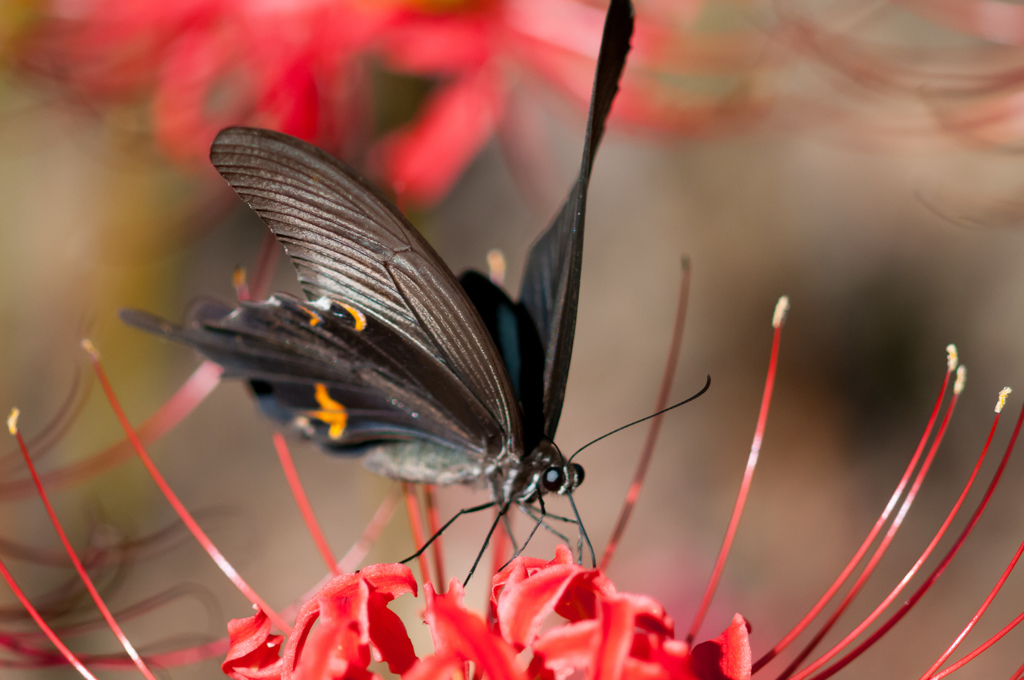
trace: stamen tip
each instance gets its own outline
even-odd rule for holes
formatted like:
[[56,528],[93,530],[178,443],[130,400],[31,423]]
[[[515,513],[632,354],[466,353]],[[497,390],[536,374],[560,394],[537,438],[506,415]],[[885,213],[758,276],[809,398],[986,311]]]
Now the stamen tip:
[[783,294],[779,299],[775,308],[772,323],[773,328],[780,328],[784,321],[790,306],[789,297]]
[[245,267],[241,266],[237,266],[234,270],[232,276],[232,282],[233,286],[236,290],[241,288],[246,285],[247,277],[247,272]]
[[18,431],[17,422],[20,415],[20,411],[17,407],[13,407],[11,411],[9,416],[7,420],[7,424],[9,431],[11,435],[17,435]]
[[101,358],[97,349],[90,339],[84,337],[81,341],[81,347],[90,355],[93,360],[97,361]]
[[503,283],[506,271],[506,260],[501,250],[497,249],[492,249],[488,251],[486,256],[490,280],[498,285]]
[[956,380],[954,384],[954,394],[957,395],[961,394],[965,386],[967,369],[965,365],[961,365],[957,368],[956,375]]
[[950,372],[954,371],[957,367],[958,363],[958,351],[955,345],[951,343],[946,347],[947,355],[947,365]]
[[997,404],[995,408],[995,413],[1000,413],[1004,407],[1006,403],[1008,397],[1012,390],[1010,387],[1004,387],[999,393]]

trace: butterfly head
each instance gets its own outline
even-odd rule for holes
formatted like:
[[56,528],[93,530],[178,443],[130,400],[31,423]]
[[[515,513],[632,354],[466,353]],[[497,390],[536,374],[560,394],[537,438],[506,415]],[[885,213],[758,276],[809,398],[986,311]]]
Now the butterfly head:
[[584,468],[578,464],[568,462],[554,443],[543,439],[528,457],[530,471],[526,477],[527,485],[519,496],[523,502],[532,502],[540,495],[551,493],[564,495],[575,490],[584,481]]

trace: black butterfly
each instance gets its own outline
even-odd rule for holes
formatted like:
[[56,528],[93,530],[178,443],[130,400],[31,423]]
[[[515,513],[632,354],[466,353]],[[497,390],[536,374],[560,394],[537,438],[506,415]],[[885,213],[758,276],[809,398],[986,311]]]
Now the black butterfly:
[[231,308],[209,300],[193,304],[182,327],[130,309],[120,315],[127,323],[192,346],[224,367],[226,375],[249,379],[263,409],[274,418],[293,424],[328,451],[363,454],[366,468],[391,478],[433,484],[476,483],[487,485],[501,516],[512,505],[541,501],[545,492],[568,494],[583,481],[583,468],[567,461],[552,442],[562,407],[574,336],[581,267],[586,196],[593,160],[630,46],[633,22],[630,0],[613,0],[608,10],[594,84],[580,174],[559,214],[530,250],[518,304],[485,277],[472,271],[457,279],[433,249],[393,205],[350,168],[304,141],[271,131],[233,127],[219,133],[210,150],[213,165],[278,238],[297,270],[307,301],[285,294]]

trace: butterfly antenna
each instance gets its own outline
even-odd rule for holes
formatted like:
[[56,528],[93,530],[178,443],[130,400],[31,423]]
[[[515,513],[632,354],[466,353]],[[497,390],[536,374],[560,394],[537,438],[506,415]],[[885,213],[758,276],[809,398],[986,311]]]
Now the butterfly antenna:
[[666,408],[617,428],[601,436],[586,444],[575,452],[569,459],[569,463],[582,451],[592,445],[602,440],[626,429],[661,415],[667,412],[693,401],[703,395],[709,389],[711,382],[711,377],[708,375],[704,386],[696,393],[688,398]]

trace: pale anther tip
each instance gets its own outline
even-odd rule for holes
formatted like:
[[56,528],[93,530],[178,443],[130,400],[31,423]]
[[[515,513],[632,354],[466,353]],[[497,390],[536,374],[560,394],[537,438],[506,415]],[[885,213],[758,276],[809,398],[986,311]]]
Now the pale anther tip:
[[9,431],[11,435],[17,435],[18,431],[17,422],[20,415],[20,411],[17,407],[13,407],[11,411],[9,416],[7,420],[7,424]]
[[995,408],[995,413],[1000,413],[1004,407],[1006,403],[1008,397],[1012,390],[1010,387],[1004,387],[999,393],[997,404]]
[[780,328],[784,321],[787,313],[790,307],[789,297],[784,295],[779,298],[773,315],[772,326],[775,328]]
[[961,365],[957,368],[956,375],[956,379],[954,385],[954,394],[958,395],[962,393],[965,386],[967,370],[965,365]]
[[81,347],[95,360],[99,360],[100,356],[97,349],[90,339],[84,337],[81,341]]
[[488,267],[489,277],[491,281],[499,285],[503,283],[507,268],[505,256],[501,250],[496,248],[488,251],[486,257]]
[[952,343],[946,346],[947,356],[947,362],[948,370],[951,371],[955,370],[958,364],[958,352],[956,346]]

